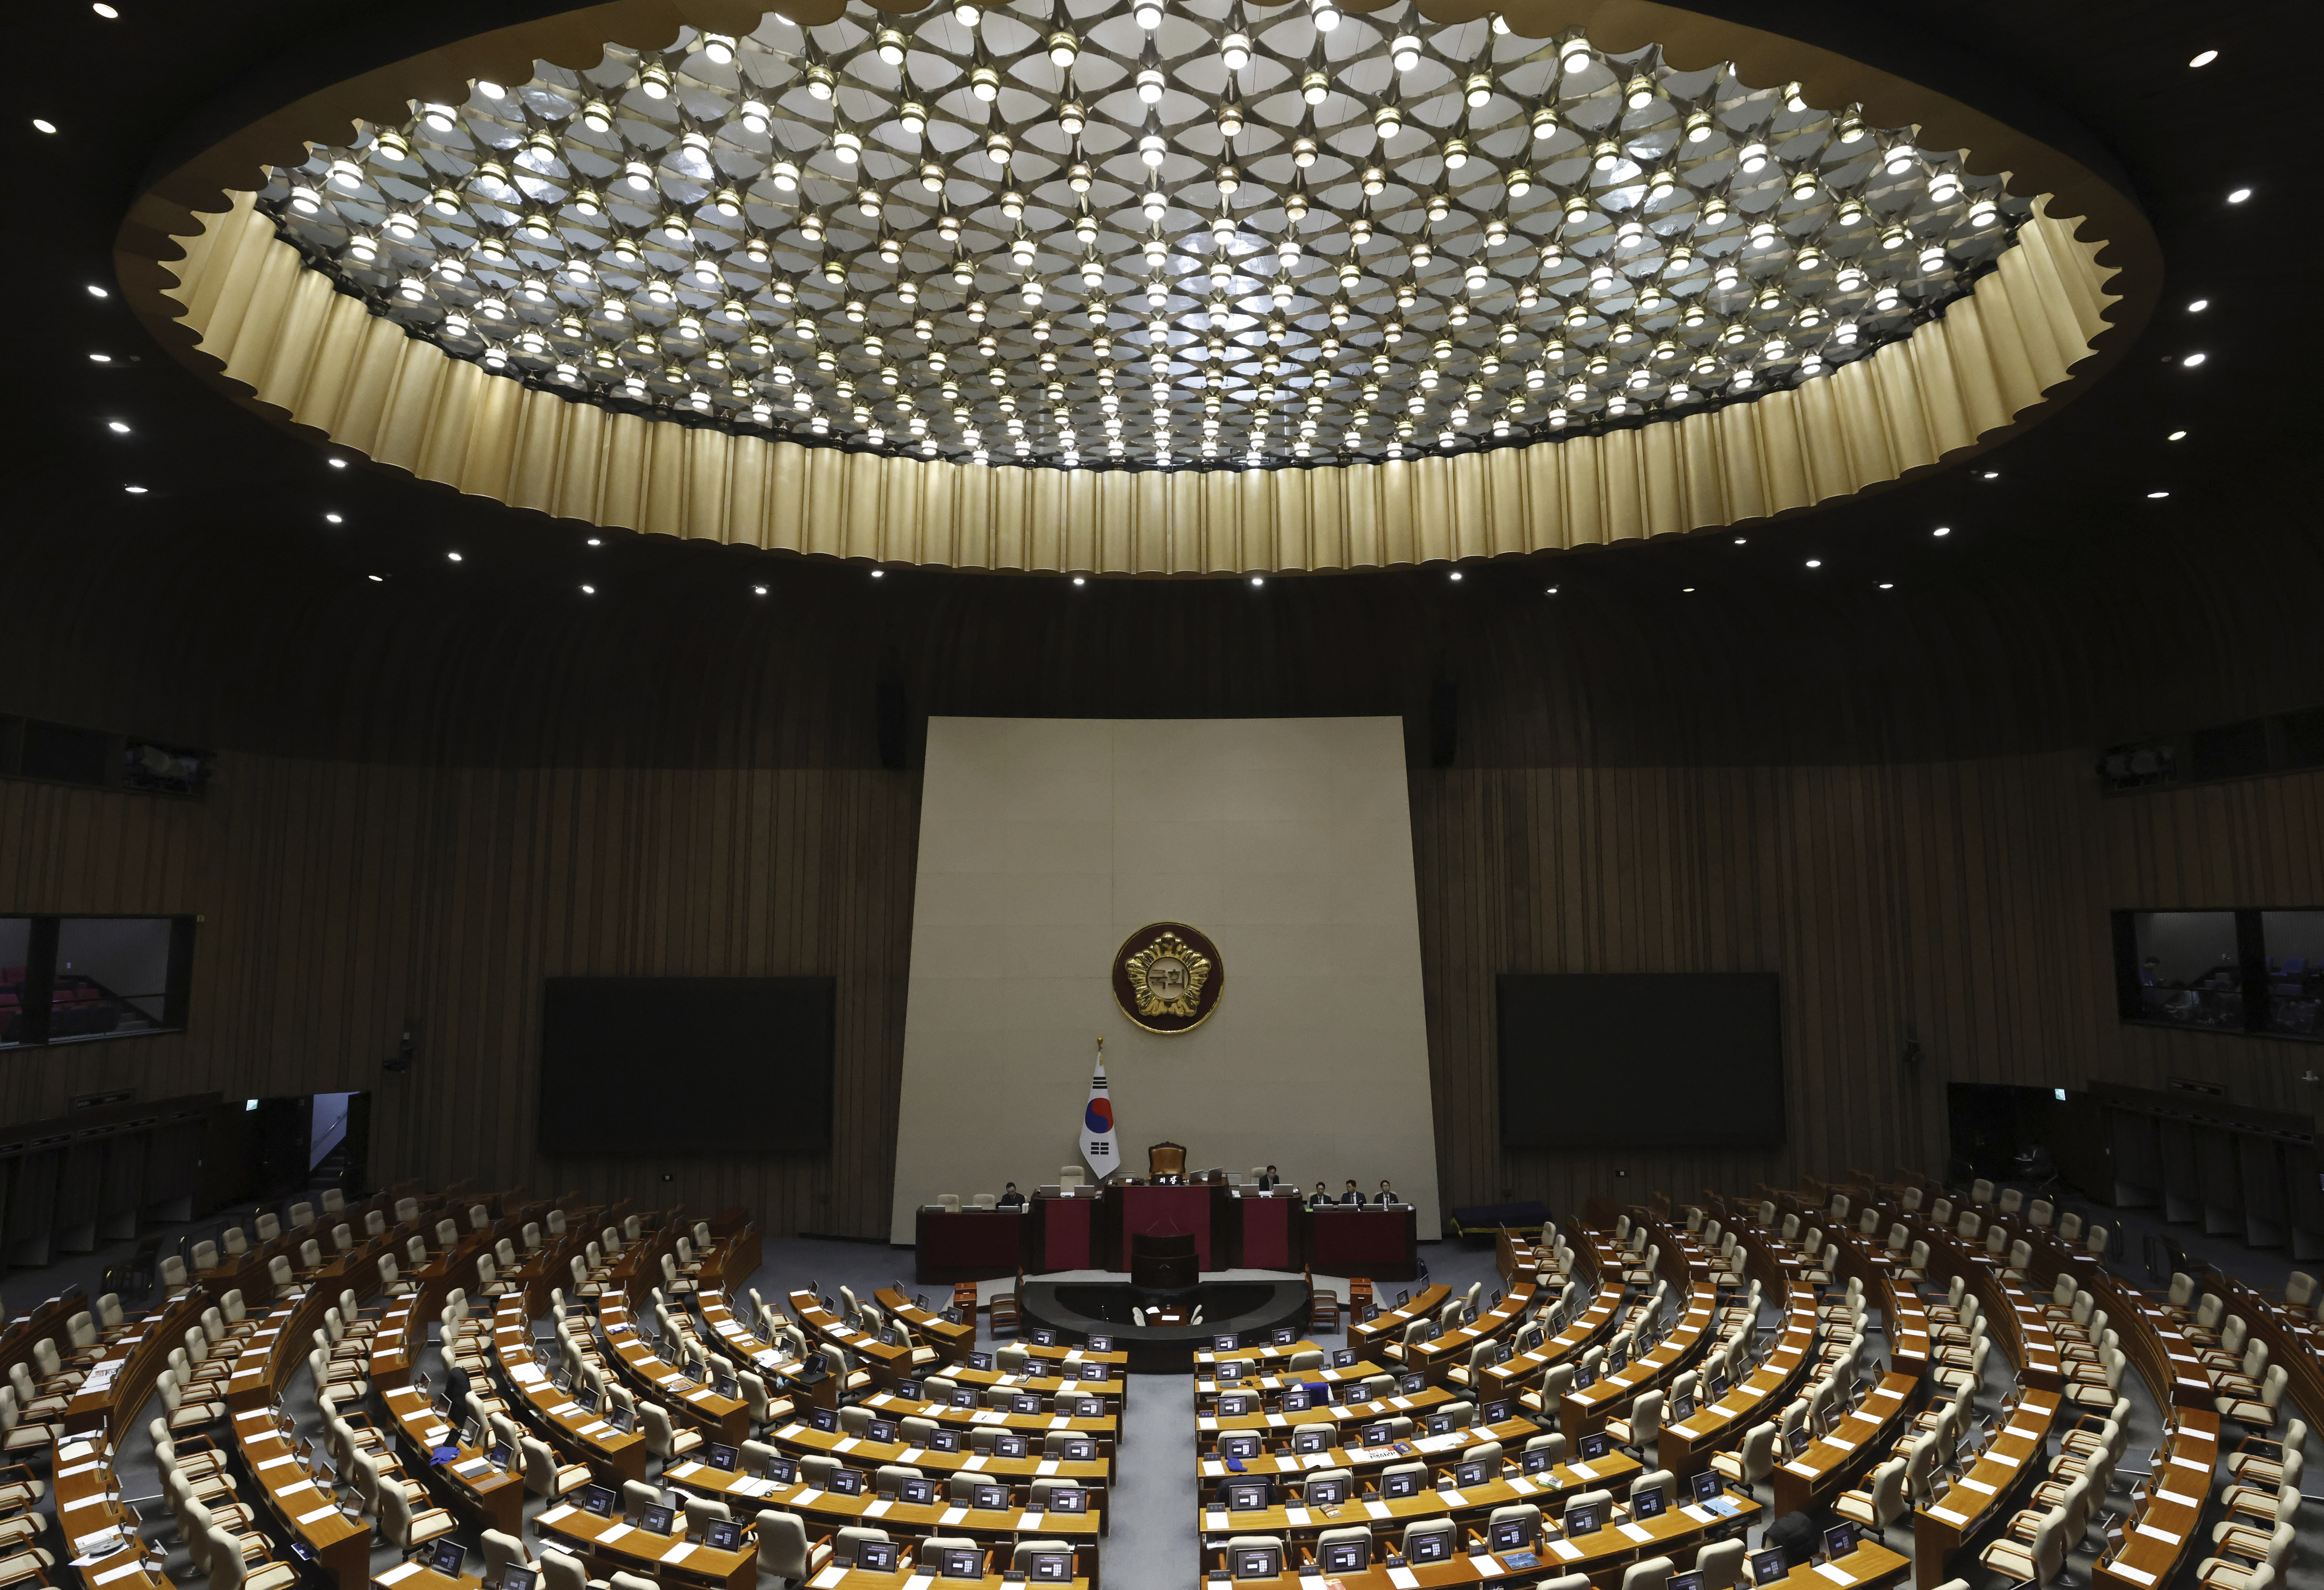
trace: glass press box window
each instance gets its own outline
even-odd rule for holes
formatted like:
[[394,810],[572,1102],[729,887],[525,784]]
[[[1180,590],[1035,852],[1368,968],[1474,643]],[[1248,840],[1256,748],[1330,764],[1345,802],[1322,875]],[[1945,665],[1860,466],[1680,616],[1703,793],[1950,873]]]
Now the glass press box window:
[[2237,1031],[2244,1025],[2245,1004],[2235,912],[2227,911],[2146,911],[2131,913],[2135,955],[2136,1020]]
[[2259,913],[2268,995],[2264,1030],[2273,1034],[2314,1039],[2324,1038],[2324,911],[2271,911]]
[[27,1046],[99,1040],[178,1030],[185,1026],[193,931],[190,917],[0,916],[0,1046]]

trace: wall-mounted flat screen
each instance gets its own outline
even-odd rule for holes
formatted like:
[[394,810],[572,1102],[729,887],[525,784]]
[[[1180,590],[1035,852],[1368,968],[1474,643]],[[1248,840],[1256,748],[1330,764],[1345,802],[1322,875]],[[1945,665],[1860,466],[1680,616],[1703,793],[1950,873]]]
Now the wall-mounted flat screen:
[[552,978],[545,980],[539,1144],[550,1156],[795,1152],[824,1150],[829,1143],[835,1035],[835,979],[828,978]]
[[1785,1139],[1779,980],[1774,974],[1504,974],[1498,978],[1499,1109],[1503,1145],[1526,1148],[1777,1146]]

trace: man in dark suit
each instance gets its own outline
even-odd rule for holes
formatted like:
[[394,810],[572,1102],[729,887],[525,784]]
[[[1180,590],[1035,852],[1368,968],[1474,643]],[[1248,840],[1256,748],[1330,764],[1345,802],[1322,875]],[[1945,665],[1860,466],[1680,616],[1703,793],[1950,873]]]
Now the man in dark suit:
[[1023,1206],[1025,1200],[1014,1181],[1006,1183],[1004,1192],[997,1201],[997,1208],[1015,1208]]
[[1347,1206],[1360,1206],[1367,1201],[1352,1178],[1345,1181],[1345,1189],[1339,1201]]
[[1380,1182],[1377,1203],[1383,1207],[1395,1204],[1397,1200],[1388,1179],[1383,1179]]
[[1264,1191],[1268,1190],[1280,1183],[1281,1179],[1277,1166],[1269,1164],[1256,1183],[1259,1190]]

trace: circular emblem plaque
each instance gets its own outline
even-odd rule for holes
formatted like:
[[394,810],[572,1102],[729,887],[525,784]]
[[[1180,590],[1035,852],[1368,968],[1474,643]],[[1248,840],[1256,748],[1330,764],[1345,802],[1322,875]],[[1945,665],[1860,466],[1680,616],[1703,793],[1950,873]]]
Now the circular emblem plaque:
[[1223,993],[1223,961],[1216,946],[1206,935],[1183,923],[1157,921],[1137,929],[1122,943],[1113,961],[1111,982],[1116,1002],[1127,1018],[1145,1031],[1165,1035],[1185,1032],[1200,1025],[1216,1007]]

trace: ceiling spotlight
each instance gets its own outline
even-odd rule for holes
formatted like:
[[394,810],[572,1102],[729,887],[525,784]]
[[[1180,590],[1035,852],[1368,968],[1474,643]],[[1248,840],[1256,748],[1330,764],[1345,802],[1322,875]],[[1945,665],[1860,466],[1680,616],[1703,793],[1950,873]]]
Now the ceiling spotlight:
[[2227,202],[2233,204],[2239,204],[2246,201],[2251,195],[2252,190],[2248,188],[2240,188],[2230,192],[2227,198]]
[[108,291],[105,288],[93,284],[88,284],[86,290],[93,298],[105,299],[110,296]]
[[1893,588],[1893,582],[1879,582],[1878,588],[1882,590],[1888,590]]
[[1748,544],[1747,538],[1739,536],[1733,538],[1733,544],[1738,545],[1743,545]]
[[119,15],[117,8],[103,0],[94,0],[91,8],[96,14],[107,20],[116,20]]
[[328,458],[326,462],[333,468],[344,468],[347,467],[344,459],[337,458]]
[[1554,587],[1545,588],[1545,595],[1554,596],[1557,594],[1559,587]]
[[102,353],[92,353],[88,356],[90,361],[95,363],[105,364],[111,362],[111,356]]
[[2182,440],[2189,433],[2184,430],[2179,430],[2170,433],[2165,439],[2172,441]]
[[1941,538],[1949,536],[1951,532],[1950,527],[1940,526],[1932,529],[1932,534],[1936,537]]
[[2200,366],[2205,361],[2207,356],[2204,353],[2199,352],[2186,356],[2182,360],[2182,366],[2190,368]]
[[2149,500],[2159,500],[2165,499],[2171,495],[2168,491],[2151,491],[2146,495]]
[[451,551],[447,554],[448,560],[455,562],[460,562],[464,560],[463,554],[457,551]]
[[124,487],[124,492],[130,495],[147,495],[148,488],[139,485],[128,485]]
[[876,569],[871,571],[871,578],[876,579],[884,578],[884,570]]
[[126,423],[117,421],[107,421],[107,428],[115,434],[128,434],[131,429]]
[[2206,49],[2197,54],[2189,60],[2188,65],[2190,69],[2199,69],[2208,65],[2218,58],[2219,51],[2215,49]]
[[578,588],[582,594],[595,595],[595,588],[593,585],[582,584]]
[[2197,299],[2190,302],[2187,306],[2187,311],[2192,313],[2204,311],[2208,306],[2208,299]]
[[1999,478],[1998,472],[1987,471],[1983,473],[1981,477],[1987,480],[1992,480]]
[[1254,587],[1263,587],[1265,583],[1263,577],[1252,577],[1250,583]]
[[366,577],[369,581],[376,583],[383,583],[384,577],[375,574],[371,574]]
[[1805,567],[1812,569],[1821,568],[1821,560],[1818,559],[1810,559],[1805,561]]
[[601,546],[602,542],[601,538],[588,538],[586,544],[592,547]]
[[1462,571],[1455,570],[1450,573],[1449,578],[1452,581],[1458,582],[1463,578]]
[[753,587],[754,594],[762,596],[768,594],[768,587],[762,585]]
[[36,117],[31,122],[36,131],[45,134],[53,134],[58,129],[54,124],[43,118]]
[[1073,578],[1072,583],[1076,587],[1080,587],[1085,584],[1085,578],[1078,575]]

